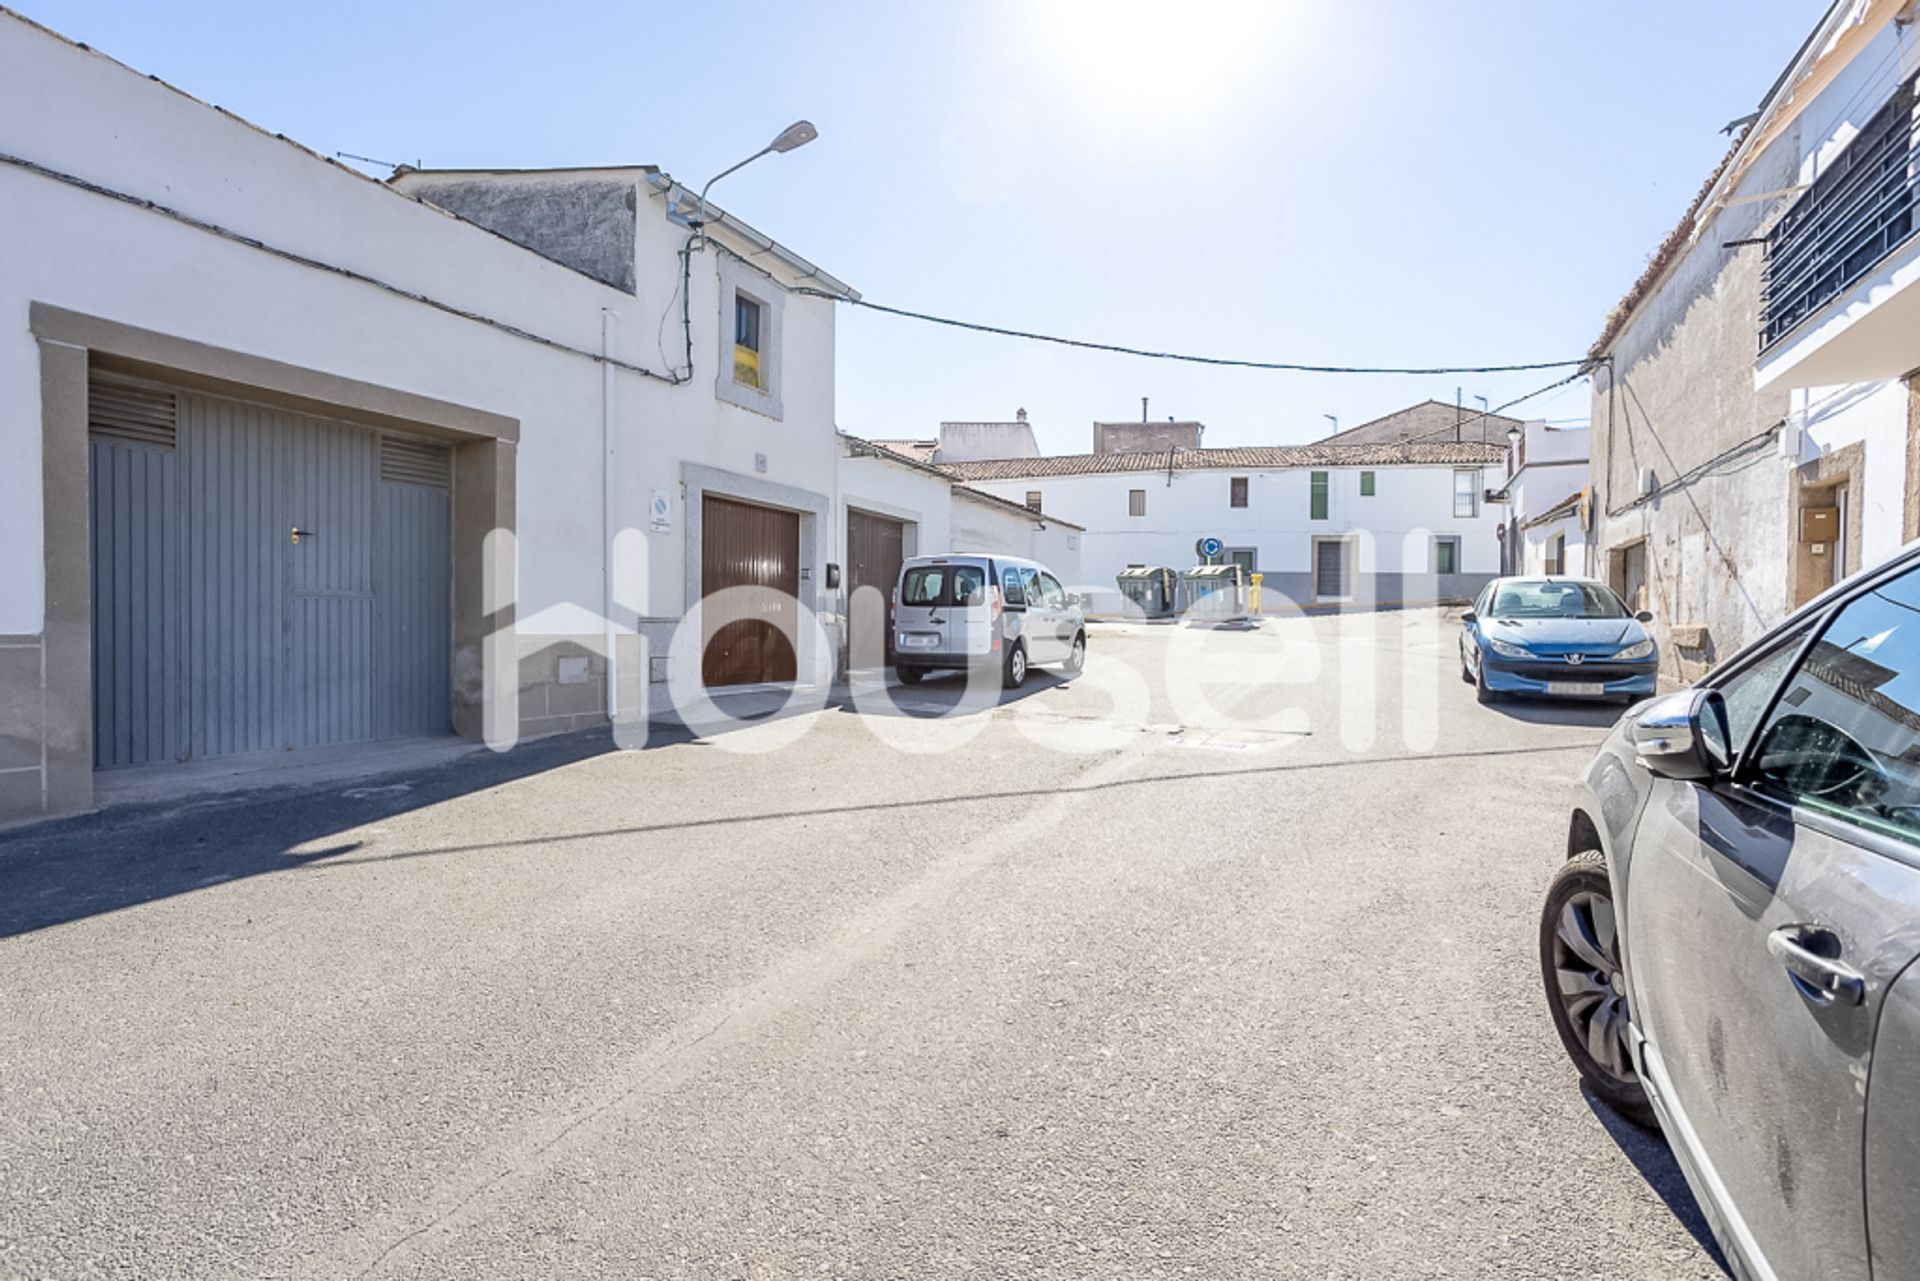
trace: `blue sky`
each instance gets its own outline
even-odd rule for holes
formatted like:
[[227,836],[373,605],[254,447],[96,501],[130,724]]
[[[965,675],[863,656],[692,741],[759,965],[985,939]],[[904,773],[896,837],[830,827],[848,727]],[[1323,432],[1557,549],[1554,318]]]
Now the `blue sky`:
[[[757,148],[793,118],[811,118],[821,140],[728,177],[714,200],[885,304],[1153,349],[1321,364],[1497,364],[1578,356],[1727,145],[1719,127],[1751,109],[1823,11],[1819,0],[1397,3],[1017,0],[952,3],[581,3],[526,5],[16,0],[30,17],[309,146],[443,167],[654,163],[695,184]],[[1302,441],[1420,399],[1510,398],[1549,380],[1540,374],[1391,378],[1229,371],[1059,350],[843,310],[839,331],[839,425],[868,437],[932,434],[939,419],[1005,418],[1025,406],[1046,450],[1084,451],[1095,419],[1174,416],[1206,422],[1208,445]],[[1583,418],[1588,394],[1577,386],[1530,405],[1530,416]]]

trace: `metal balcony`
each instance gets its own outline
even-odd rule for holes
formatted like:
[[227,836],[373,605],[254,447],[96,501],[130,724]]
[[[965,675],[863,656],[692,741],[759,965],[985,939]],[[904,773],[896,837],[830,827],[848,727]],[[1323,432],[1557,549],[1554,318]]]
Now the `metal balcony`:
[[1915,120],[1915,79],[1908,79],[1787,211],[1766,238],[1766,259],[1762,281],[1760,352],[1765,352],[1816,311],[1851,287],[1912,236],[1916,228],[1916,195],[1920,193],[1920,133]]

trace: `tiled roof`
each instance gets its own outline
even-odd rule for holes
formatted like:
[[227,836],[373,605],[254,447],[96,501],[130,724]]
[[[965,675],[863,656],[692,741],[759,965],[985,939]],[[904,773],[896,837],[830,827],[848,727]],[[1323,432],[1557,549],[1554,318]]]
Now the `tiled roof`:
[[1429,399],[1329,435],[1313,443],[1328,445],[1377,445],[1409,441],[1442,441],[1460,439],[1504,445],[1508,429],[1523,426],[1520,419],[1465,408],[1457,404]]
[[891,447],[902,442],[869,441],[841,431],[840,438],[852,456],[869,456],[892,462],[949,481],[951,494],[1050,523],[1084,532],[1085,526],[1040,511],[1036,512],[1021,503],[963,484],[952,472],[950,467],[933,465]]
[[1589,350],[1589,360],[1596,362],[1606,355],[1637,309],[1652,293],[1670,268],[1684,255],[1693,235],[1708,197],[1735,158],[1753,126],[1751,121],[1735,135],[1732,144],[1697,192],[1682,218],[1656,249],[1629,290],[1607,317],[1601,333]]
[[874,439],[869,443],[896,454],[921,462],[927,462],[938,446],[938,439]]
[[1524,523],[1523,528],[1531,528],[1556,521],[1576,513],[1585,495],[1585,491],[1576,491],[1538,515],[1529,519]]
[[1328,446],[1322,445],[1228,447],[1185,450],[1048,456],[935,464],[943,471],[963,481],[1005,480],[1093,474],[1220,469],[1274,469],[1324,467],[1384,467],[1400,465],[1489,465],[1504,461],[1506,449],[1490,444],[1448,441],[1385,445]]

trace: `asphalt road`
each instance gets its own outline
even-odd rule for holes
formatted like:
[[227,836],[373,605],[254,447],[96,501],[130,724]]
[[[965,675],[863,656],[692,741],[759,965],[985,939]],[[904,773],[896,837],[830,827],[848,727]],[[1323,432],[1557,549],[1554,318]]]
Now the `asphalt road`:
[[1533,955],[1537,902],[1564,848],[1566,787],[1613,713],[1478,707],[1454,669],[1452,629],[1417,612],[1216,634],[1146,626],[1098,628],[1087,677],[1068,686],[1041,674],[1022,696],[951,720],[928,716],[961,696],[951,680],[893,692],[890,710],[829,709],[695,741],[683,731],[631,753],[582,735],[387,778],[131,808],[0,837],[0,1276],[527,1278],[1715,1277],[1721,1273],[1666,1148],[1584,1098],[1547,1022]]

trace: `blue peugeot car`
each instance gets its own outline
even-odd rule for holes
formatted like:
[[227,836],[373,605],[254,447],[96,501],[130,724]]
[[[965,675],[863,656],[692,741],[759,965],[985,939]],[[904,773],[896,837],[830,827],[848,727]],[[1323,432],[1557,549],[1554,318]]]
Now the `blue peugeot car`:
[[1652,615],[1633,612],[1609,586],[1593,580],[1550,576],[1537,578],[1503,577],[1490,582],[1463,618],[1460,646],[1462,680],[1475,685],[1479,702],[1492,703],[1509,694],[1632,702],[1655,694],[1659,662],[1656,644],[1644,625]]

